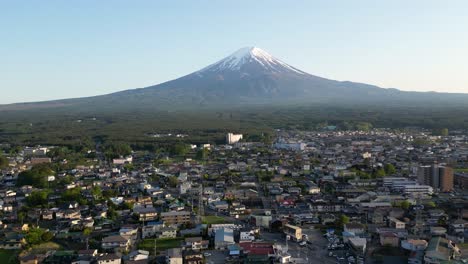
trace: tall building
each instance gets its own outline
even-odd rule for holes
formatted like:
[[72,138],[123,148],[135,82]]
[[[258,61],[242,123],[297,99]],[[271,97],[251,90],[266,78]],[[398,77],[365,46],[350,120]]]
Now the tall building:
[[444,166],[440,166],[436,164],[432,164],[434,165],[420,166],[418,169],[418,182],[421,184],[432,186],[433,188],[443,192],[453,191],[453,181],[454,183],[453,169],[449,167]]
[[440,170],[439,175],[439,181],[440,187],[439,187],[441,191],[446,192],[452,191],[454,186],[454,176],[453,169],[450,167],[444,167]]
[[242,134],[238,134],[228,133],[226,136],[226,140],[227,144],[233,144],[239,142],[243,137],[243,135]]

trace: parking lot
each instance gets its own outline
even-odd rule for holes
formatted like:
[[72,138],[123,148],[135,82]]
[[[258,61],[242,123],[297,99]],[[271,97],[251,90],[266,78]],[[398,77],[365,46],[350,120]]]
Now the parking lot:
[[320,231],[312,229],[304,229],[302,233],[308,235],[309,239],[309,243],[304,246],[300,246],[298,242],[292,241],[286,241],[285,236],[281,233],[261,232],[261,238],[266,241],[271,241],[282,246],[283,248],[287,248],[287,252],[294,258],[302,259],[306,260],[306,263],[315,263],[319,264],[330,263],[336,263],[335,259],[328,257],[328,251],[326,248],[328,241],[321,235]]
[[301,246],[300,243],[293,241],[286,241],[285,236],[281,233],[261,232],[261,238],[266,241],[272,241],[286,249],[287,247],[287,252],[291,255],[292,259],[302,259],[306,261],[306,263],[328,264],[335,263],[346,264],[363,263],[363,261],[359,260],[354,256],[352,251],[336,236],[324,237],[319,230],[312,229],[303,229],[303,234],[308,235],[308,241],[306,245]]
[[[227,255],[225,251],[213,250],[207,250],[209,251],[204,251],[206,263],[209,264],[225,263],[226,262],[225,259]],[[208,257],[206,253],[210,254],[209,255]]]

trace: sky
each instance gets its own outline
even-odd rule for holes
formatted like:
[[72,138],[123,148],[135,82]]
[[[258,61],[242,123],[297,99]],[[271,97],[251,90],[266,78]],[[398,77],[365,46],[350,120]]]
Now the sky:
[[130,1],[108,0],[54,1],[48,0],[13,1],[0,0],[0,104],[91,96],[153,85],[191,73],[227,56],[241,47],[256,46],[295,67],[312,74],[332,79],[367,83],[389,88],[417,91],[468,92],[468,1],[461,0],[442,1],[438,0],[346,1],[325,0],[321,1],[247,0],[196,0],[163,1],[151,0]]

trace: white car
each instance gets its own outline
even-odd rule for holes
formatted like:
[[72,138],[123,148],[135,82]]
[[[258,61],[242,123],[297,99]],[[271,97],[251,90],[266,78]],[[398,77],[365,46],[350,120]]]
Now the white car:
[[212,256],[211,255],[211,253],[207,252],[206,252],[202,254],[206,257]]
[[298,244],[301,246],[303,246],[307,245],[307,242],[306,241],[302,241]]

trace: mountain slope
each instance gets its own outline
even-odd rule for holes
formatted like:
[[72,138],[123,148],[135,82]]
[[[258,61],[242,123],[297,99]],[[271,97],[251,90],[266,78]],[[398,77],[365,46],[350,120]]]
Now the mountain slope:
[[85,111],[98,111],[120,109],[141,109],[164,110],[190,109],[216,107],[233,107],[253,105],[303,104],[379,104],[396,105],[403,104],[414,106],[420,104],[437,103],[441,104],[450,103],[463,104],[468,102],[468,95],[462,94],[425,93],[417,92],[405,92],[394,89],[385,89],[370,85],[358,83],[336,81],[312,75],[291,66],[256,47],[247,47],[239,50],[225,58],[200,70],[177,79],[149,87],[124,91],[106,95],[84,98],[61,100],[37,103],[20,104],[0,106],[0,110],[64,108]]

